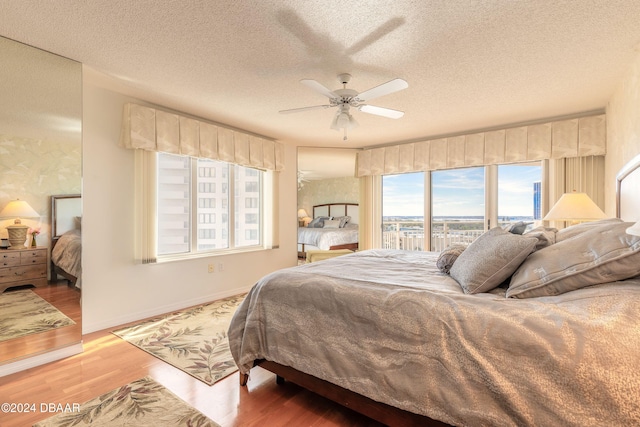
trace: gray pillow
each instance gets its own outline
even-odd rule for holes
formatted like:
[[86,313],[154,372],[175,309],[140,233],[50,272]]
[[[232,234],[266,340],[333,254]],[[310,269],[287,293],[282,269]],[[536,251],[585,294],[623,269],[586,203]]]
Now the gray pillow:
[[497,287],[516,271],[525,258],[533,251],[538,239],[510,233],[500,228],[496,227],[483,234],[466,248],[457,259],[451,268],[450,274],[461,286],[465,293],[471,294],[487,292]]
[[542,249],[529,256],[513,275],[506,296],[510,297],[525,298],[557,295],[588,286],[626,279],[640,275],[640,237],[626,234],[626,229],[635,223],[629,222],[609,222]]
[[524,221],[519,221],[519,222],[508,224],[504,227],[504,230],[509,232],[513,234],[518,234],[522,235],[526,229],[529,224],[533,224],[531,222],[527,223],[523,222]]
[[332,218],[328,217],[325,217],[321,216],[322,217],[317,217],[312,220],[307,226],[309,228],[323,228],[324,226],[324,221]]
[[451,268],[459,256],[468,246],[461,244],[453,244],[444,249],[439,255],[436,262],[436,265],[439,270],[444,273],[449,273]]
[[558,230],[555,228],[541,226],[524,233],[525,236],[530,237],[535,237],[539,240],[535,247],[536,251],[555,243],[556,241],[556,234]]
[[344,228],[347,223],[351,220],[351,217],[349,216],[340,216],[338,217],[333,217],[333,220],[338,220],[340,221],[339,228]]
[[569,239],[597,227],[606,226],[610,226],[622,222],[622,220],[618,218],[607,218],[607,219],[585,222],[570,226],[566,228],[559,230],[556,234],[556,242],[560,242],[564,240]]

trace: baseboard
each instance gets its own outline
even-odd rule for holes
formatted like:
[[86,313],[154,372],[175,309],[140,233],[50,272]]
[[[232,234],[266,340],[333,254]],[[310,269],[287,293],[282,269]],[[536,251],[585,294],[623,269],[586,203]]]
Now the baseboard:
[[99,322],[88,324],[83,318],[83,335],[93,332],[114,328],[125,324],[176,311],[186,308],[233,296],[241,293],[248,292],[252,286],[244,288],[237,288],[230,291],[221,292],[188,300],[162,306],[156,307],[154,309],[141,311]]
[[0,377],[6,376],[15,373],[31,368],[59,360],[71,356],[78,354],[83,352],[83,348],[82,343],[75,344],[58,349],[49,351],[36,356],[29,357],[0,365]]

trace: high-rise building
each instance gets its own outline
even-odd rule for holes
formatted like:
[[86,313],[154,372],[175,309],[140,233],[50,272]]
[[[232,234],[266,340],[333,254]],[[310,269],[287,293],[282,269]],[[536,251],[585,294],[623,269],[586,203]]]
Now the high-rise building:
[[542,218],[541,211],[541,182],[539,181],[533,183],[533,220],[539,220]]

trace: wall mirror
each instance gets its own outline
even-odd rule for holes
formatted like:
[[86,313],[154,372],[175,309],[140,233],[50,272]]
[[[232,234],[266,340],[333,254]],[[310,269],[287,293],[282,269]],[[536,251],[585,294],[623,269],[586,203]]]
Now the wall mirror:
[[[327,250],[341,247],[348,248],[353,248],[358,239],[357,226],[357,206],[359,202],[359,179],[355,177],[356,156],[357,150],[353,149],[308,147],[298,147],[297,158],[298,193],[297,203],[298,213],[298,256],[299,262],[305,260],[307,250]],[[350,226],[345,229],[337,230],[335,236],[321,237],[320,233],[313,233],[307,226],[314,216],[329,214],[333,216],[339,216],[348,215],[352,217]],[[318,207],[322,205],[335,205],[336,206]],[[340,240],[330,241],[332,237]]]
[[[0,248],[0,365],[81,342],[82,335],[79,280],[70,281],[54,272],[51,262],[53,196],[75,195],[80,201],[72,215],[80,221],[81,215],[82,91],[82,64],[6,38],[0,37],[0,100],[0,213],[11,202],[19,199],[27,202],[38,215],[22,218],[21,222],[35,232],[35,247],[30,247],[33,233],[29,233],[22,249]],[[0,217],[0,238],[8,239],[7,226],[12,225],[16,218]]]

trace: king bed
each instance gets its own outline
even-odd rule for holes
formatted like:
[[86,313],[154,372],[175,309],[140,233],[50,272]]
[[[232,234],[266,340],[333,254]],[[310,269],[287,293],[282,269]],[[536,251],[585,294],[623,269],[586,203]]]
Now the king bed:
[[[490,230],[458,254],[457,259],[442,271],[442,253],[383,250],[369,250],[274,272],[258,281],[237,311],[229,329],[230,348],[241,373],[241,383],[246,383],[250,371],[256,364],[277,374],[278,380],[287,379],[389,425],[550,426],[640,425],[640,237],[625,233],[634,223],[614,218],[556,230],[544,227],[518,236],[498,228]],[[638,221],[636,206],[640,185],[640,155],[619,174],[619,218]]]
[[359,216],[359,205],[354,203],[328,203],[313,206],[313,219],[308,226],[298,228],[298,257],[305,257],[306,252],[310,250],[325,250],[348,249],[354,251],[358,249],[358,240],[359,232],[358,228]]
[[51,195],[51,204],[52,219],[51,228],[51,277],[54,281],[58,275],[63,276],[70,284],[80,288],[81,284],[81,234],[82,200],[80,194],[67,194],[65,195]]

